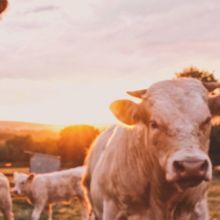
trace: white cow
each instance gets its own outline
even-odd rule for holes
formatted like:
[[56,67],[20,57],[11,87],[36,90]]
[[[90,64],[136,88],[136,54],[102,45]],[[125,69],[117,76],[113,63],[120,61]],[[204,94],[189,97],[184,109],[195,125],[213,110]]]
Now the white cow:
[[117,100],[111,105],[111,109],[115,116],[125,124],[112,127],[101,134],[94,143],[88,155],[86,172],[83,180],[94,216],[95,220],[169,220],[208,220],[207,194],[208,182],[212,177],[212,168],[208,153],[211,124],[211,115],[220,115],[220,97],[209,97],[207,92],[215,88],[214,84],[207,84],[207,90],[200,81],[195,79],[177,79],[158,82],[147,89],[128,93],[140,99],[139,104],[129,100]]
[[12,210],[12,201],[10,193],[10,189],[9,182],[6,176],[1,173],[0,174],[0,209],[2,212],[5,220],[13,220],[14,218],[14,216]]
[[18,194],[27,196],[30,201],[34,206],[34,209],[32,213],[32,220],[38,220],[40,217],[42,211],[47,207],[48,213],[48,220],[52,220],[52,203],[57,202],[69,200],[73,199],[74,197],[78,197],[81,203],[82,209],[82,219],[87,219],[88,217],[86,203],[81,185],[81,178],[84,171],[84,167],[79,167],[66,170],[49,173],[43,174],[32,174],[28,175],[24,173],[14,173],[14,178],[15,186],[13,191]]

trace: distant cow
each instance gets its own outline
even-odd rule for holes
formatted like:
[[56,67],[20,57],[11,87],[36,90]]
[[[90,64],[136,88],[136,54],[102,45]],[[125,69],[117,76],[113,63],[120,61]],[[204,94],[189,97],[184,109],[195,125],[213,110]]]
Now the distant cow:
[[6,176],[4,176],[1,172],[0,174],[0,209],[2,212],[5,220],[12,220],[14,219],[12,211],[12,201],[10,193],[10,189],[9,182]]
[[79,167],[66,170],[49,173],[41,174],[32,174],[28,175],[23,173],[14,173],[14,178],[15,186],[13,191],[18,194],[27,196],[30,201],[34,206],[34,209],[32,213],[32,220],[38,220],[40,217],[42,211],[46,208],[48,209],[48,220],[52,220],[52,203],[57,202],[69,200],[73,199],[74,197],[78,197],[81,203],[82,207],[82,219],[88,219],[87,212],[86,203],[84,199],[83,191],[81,185],[81,178],[84,171],[84,167]]
[[110,108],[116,117],[125,124],[113,127],[101,134],[94,143],[87,159],[88,166],[83,180],[95,220],[120,220],[124,219],[135,220],[208,220],[207,193],[208,182],[212,177],[212,168],[210,160],[207,154],[209,146],[209,140],[211,125],[211,115],[220,113],[219,97],[209,98],[208,91],[212,90],[208,84],[206,89],[198,79],[182,79],[162,81],[153,85],[147,90],[132,91],[127,93],[140,99],[140,103],[136,103],[129,100],[120,100],[113,102]]

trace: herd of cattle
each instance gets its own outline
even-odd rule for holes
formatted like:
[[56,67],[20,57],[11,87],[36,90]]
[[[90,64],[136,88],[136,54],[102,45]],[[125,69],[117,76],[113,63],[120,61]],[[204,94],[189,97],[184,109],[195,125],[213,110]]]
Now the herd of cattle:
[[220,87],[220,83],[203,83],[199,80],[187,78],[182,78],[158,82],[147,89],[129,92],[128,94],[135,97],[140,101],[136,102],[124,99],[115,101],[111,104],[110,108],[113,113],[122,123],[111,127],[102,132],[94,142],[91,147],[85,162],[84,166],[45,174],[32,174],[14,173],[14,182],[15,186],[11,191],[7,179],[4,175],[0,175],[0,207],[6,220],[14,220],[10,191],[27,196],[33,205],[32,220],[38,220],[45,207],[48,211],[48,219],[52,220],[52,212],[51,207],[52,203],[77,197],[81,203],[82,219],[101,220],[205,220],[209,219],[207,200],[208,183],[212,177],[212,166],[208,154],[209,142],[212,116],[220,115],[220,96],[211,92]]

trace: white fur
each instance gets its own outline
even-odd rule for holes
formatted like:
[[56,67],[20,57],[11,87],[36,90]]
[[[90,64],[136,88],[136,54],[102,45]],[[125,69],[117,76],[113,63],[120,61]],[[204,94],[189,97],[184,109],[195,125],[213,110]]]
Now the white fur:
[[87,208],[85,200],[83,191],[81,187],[81,178],[84,171],[84,167],[79,167],[66,170],[49,173],[43,174],[37,174],[33,176],[22,173],[14,173],[14,178],[15,186],[13,191],[19,194],[27,196],[28,198],[34,206],[34,209],[32,213],[32,220],[39,220],[41,213],[46,206],[48,209],[48,220],[52,220],[52,206],[51,208],[52,203],[61,201],[70,200],[75,197],[78,197],[81,203],[82,207],[82,219],[87,219],[88,217]]

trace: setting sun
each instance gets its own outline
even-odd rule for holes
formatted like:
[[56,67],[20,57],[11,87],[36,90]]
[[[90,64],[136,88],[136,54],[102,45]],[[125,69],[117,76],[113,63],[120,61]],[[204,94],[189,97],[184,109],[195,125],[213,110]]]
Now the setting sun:
[[[46,81],[41,84],[32,80],[17,80],[18,84],[13,84],[12,80],[1,81],[2,83],[0,90],[0,97],[2,102],[1,113],[1,118],[5,120],[9,120],[28,121],[42,123],[51,123],[64,125],[84,123],[99,124],[111,123],[115,120],[108,107],[114,99],[125,97],[127,91],[122,89],[125,82],[121,82],[120,80],[115,80],[115,82],[96,82],[93,78],[93,83],[84,82],[80,83],[75,83],[74,80],[69,82],[59,81]],[[127,87],[130,88],[134,87],[127,82]],[[7,95],[3,92],[7,90]]]

